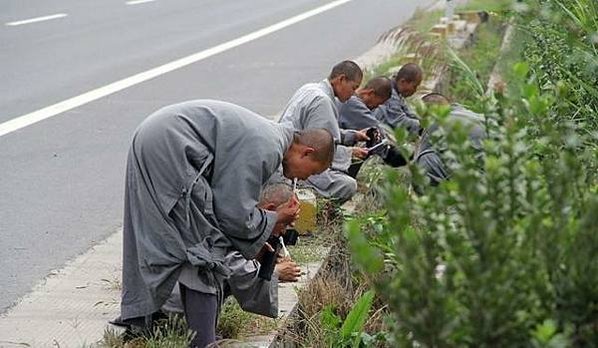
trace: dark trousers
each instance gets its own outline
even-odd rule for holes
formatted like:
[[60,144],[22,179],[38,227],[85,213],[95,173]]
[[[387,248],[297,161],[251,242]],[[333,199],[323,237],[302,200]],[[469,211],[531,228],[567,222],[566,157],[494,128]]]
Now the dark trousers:
[[196,333],[191,345],[192,348],[203,348],[216,341],[215,333],[218,308],[218,303],[217,296],[212,294],[208,294],[193,290],[188,288],[182,284],[179,284],[183,306],[187,323],[190,329]]

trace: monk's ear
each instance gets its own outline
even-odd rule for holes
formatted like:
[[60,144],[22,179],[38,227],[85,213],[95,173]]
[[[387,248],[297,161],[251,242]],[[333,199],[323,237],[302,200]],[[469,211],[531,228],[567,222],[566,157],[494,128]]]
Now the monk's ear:
[[341,83],[345,81],[346,81],[347,78],[345,74],[340,74],[338,75],[330,82],[335,81],[335,83]]
[[315,149],[311,147],[306,146],[303,150],[302,153],[303,157],[310,156],[315,153]]
[[274,203],[269,203],[265,205],[264,204],[263,209],[270,211],[275,211],[277,207],[276,206]]
[[338,75],[329,82],[334,85],[335,84],[343,82],[345,79],[346,81],[346,76],[343,74],[339,74],[341,75]]

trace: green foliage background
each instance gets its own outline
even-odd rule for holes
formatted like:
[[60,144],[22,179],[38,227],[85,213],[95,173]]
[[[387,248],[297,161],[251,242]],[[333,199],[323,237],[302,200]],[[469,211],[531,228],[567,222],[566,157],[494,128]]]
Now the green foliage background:
[[[388,304],[395,343],[405,347],[592,347],[598,345],[598,158],[598,3],[594,0],[537,0],[515,4],[514,10],[502,14],[505,20],[512,19],[518,31],[518,62],[510,67],[507,93],[483,97],[474,90],[478,110],[485,114],[488,139],[485,144],[485,159],[482,172],[468,145],[467,130],[452,129],[445,138],[448,149],[443,155],[449,160],[452,179],[418,196],[413,194],[396,171],[389,171],[383,181],[385,204],[383,211],[350,221],[346,229],[355,261],[374,283],[378,293]],[[422,108],[421,116],[432,119],[443,127],[444,114]],[[425,178],[415,165],[407,169],[415,184],[425,185]],[[457,69],[462,79],[477,80],[471,69]]]

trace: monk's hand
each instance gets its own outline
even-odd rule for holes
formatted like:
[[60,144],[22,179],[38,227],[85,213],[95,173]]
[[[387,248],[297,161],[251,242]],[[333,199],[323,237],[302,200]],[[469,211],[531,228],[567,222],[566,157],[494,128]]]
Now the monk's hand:
[[290,225],[298,218],[299,214],[299,201],[296,195],[293,194],[289,201],[279,206],[276,210],[277,215],[277,219],[276,223],[281,224],[285,226]]
[[276,263],[282,263],[292,261],[291,257],[289,256],[283,256],[279,254],[277,257]]
[[355,138],[356,142],[363,141],[367,141],[370,139],[367,135],[366,130],[367,132],[367,127],[366,129],[357,131],[355,131]]
[[289,259],[284,259],[275,265],[275,271],[277,272],[279,281],[284,282],[297,282],[301,275],[301,270],[299,266],[293,261]]
[[[380,130],[376,129],[373,132],[374,139],[368,139],[365,141],[370,140],[372,140],[372,144],[376,144],[382,141],[383,137],[383,135]],[[372,128],[370,127],[369,127],[362,130],[360,131],[367,135],[368,130]]]
[[359,159],[365,159],[368,155],[368,151],[366,148],[358,147],[353,147],[352,150],[352,156]]

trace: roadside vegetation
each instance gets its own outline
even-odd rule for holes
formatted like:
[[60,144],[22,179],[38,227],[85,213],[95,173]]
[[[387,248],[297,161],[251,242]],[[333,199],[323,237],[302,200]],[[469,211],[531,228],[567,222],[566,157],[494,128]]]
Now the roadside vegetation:
[[[467,8],[491,11],[489,23],[481,24],[473,44],[460,51],[445,50],[441,64],[449,64],[445,94],[485,115],[488,136],[483,172],[470,152],[465,132],[453,129],[446,137],[446,152],[453,174],[451,180],[420,195],[411,194],[411,183],[426,184],[417,167],[411,166],[399,171],[389,169],[373,189],[382,193],[382,208],[356,216],[345,225],[353,261],[387,309],[385,332],[367,332],[371,336],[384,333],[393,347],[594,347],[598,345],[598,173],[598,3],[592,0],[546,0],[519,2],[471,1]],[[447,110],[429,110],[418,105],[418,112],[427,123],[436,122],[442,126]],[[499,53],[504,27],[510,23],[515,26],[515,34],[508,50]],[[486,89],[489,76],[496,64],[505,86],[492,91]],[[397,139],[407,139],[398,131]],[[352,342],[344,346],[359,346]]]

